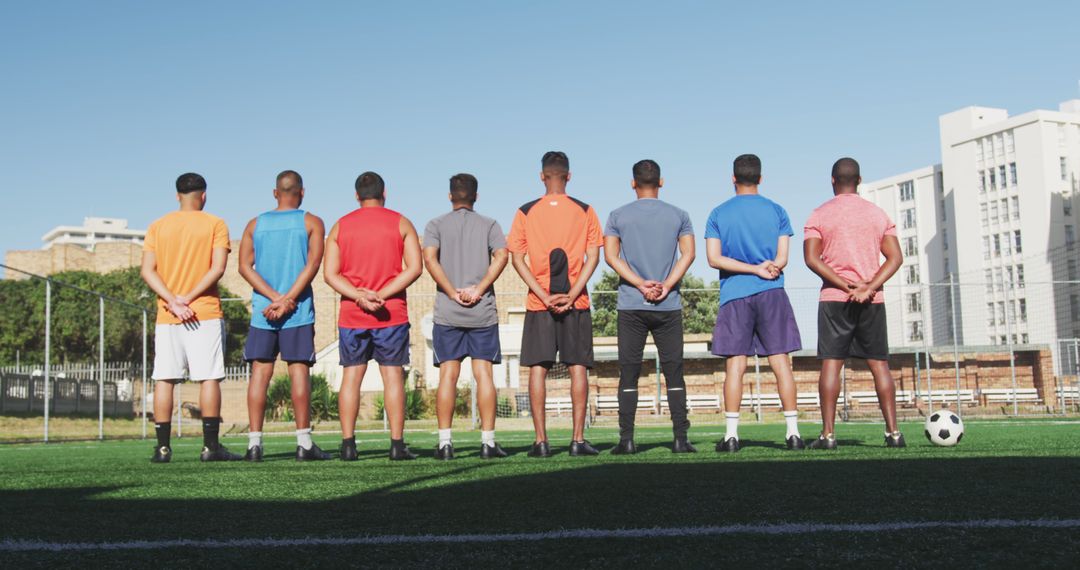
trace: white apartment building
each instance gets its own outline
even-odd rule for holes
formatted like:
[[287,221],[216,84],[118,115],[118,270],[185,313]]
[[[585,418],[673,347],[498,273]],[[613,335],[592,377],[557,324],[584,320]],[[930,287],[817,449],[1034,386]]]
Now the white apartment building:
[[126,241],[141,244],[145,237],[145,230],[128,229],[128,220],[115,218],[85,217],[82,226],[57,226],[45,234],[42,239],[45,243],[42,249],[48,249],[55,244],[70,244],[79,246],[92,251],[95,244],[102,242],[109,242]]
[[[860,192],[894,216],[906,258],[899,276],[888,284],[886,294],[894,304],[889,310],[890,340],[900,347],[951,342],[951,308],[949,290],[939,284],[948,281],[950,273],[960,286],[956,289],[958,341],[968,345],[1050,343],[1058,339],[1080,337],[1080,285],[1061,282],[1080,279],[1080,253],[1075,245],[1079,214],[1072,212],[1080,168],[1080,99],[1062,103],[1058,111],[1038,110],[1010,117],[1005,109],[968,107],[939,117],[942,163],[860,186]],[[921,298],[909,290],[916,275],[924,284]]]

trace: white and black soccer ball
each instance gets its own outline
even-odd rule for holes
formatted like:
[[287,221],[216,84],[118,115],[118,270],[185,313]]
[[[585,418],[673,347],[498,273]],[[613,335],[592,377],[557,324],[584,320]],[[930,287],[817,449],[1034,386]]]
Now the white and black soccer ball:
[[947,409],[940,409],[926,418],[924,431],[926,438],[932,443],[939,446],[954,446],[958,444],[964,435],[964,426],[960,416]]

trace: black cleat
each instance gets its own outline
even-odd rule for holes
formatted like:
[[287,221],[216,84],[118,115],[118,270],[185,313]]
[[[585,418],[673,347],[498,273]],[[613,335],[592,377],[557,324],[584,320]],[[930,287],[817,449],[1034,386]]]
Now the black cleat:
[[718,452],[729,452],[734,453],[740,450],[739,440],[733,436],[717,443],[715,450]]
[[258,445],[253,447],[249,447],[243,457],[244,461],[253,462],[261,462],[263,459],[263,449],[261,445]]
[[200,455],[200,461],[205,462],[213,462],[238,461],[244,459],[240,455],[231,453],[224,445],[219,445],[214,449],[212,450],[208,447],[204,447]]
[[546,440],[539,442],[535,442],[528,454],[529,457],[537,457],[544,458],[549,457],[552,455],[549,444]]
[[676,438],[673,443],[672,453],[696,453],[697,449],[689,442],[687,438],[683,437],[684,438]]
[[358,451],[355,443],[348,444],[343,442],[340,447],[340,460],[345,461],[358,461]]
[[155,447],[153,455],[151,459],[151,463],[168,463],[171,461],[172,451],[170,447],[166,446],[162,446],[158,447]]
[[417,458],[417,455],[410,451],[407,445],[403,441],[399,444],[391,443],[389,454],[389,459],[392,461],[396,461],[413,460]]
[[586,439],[580,442],[571,442],[569,454],[571,456],[589,456],[598,455],[599,451],[594,448]]
[[617,446],[611,450],[611,454],[616,455],[625,455],[636,454],[637,452],[636,446],[633,440],[620,440]]
[[820,434],[819,437],[812,441],[806,446],[808,449],[819,450],[835,450],[839,447],[835,438],[831,433],[827,436],[824,434]]
[[296,461],[322,461],[332,459],[331,455],[323,450],[313,443],[310,449],[305,449],[298,445],[296,452]]
[[886,447],[893,448],[905,448],[906,444],[905,440],[902,434],[898,431],[891,434],[885,435],[885,443]]
[[498,443],[493,443],[492,445],[482,444],[480,455],[480,459],[486,459],[503,458],[508,457],[508,453],[499,446]]
[[453,444],[448,444],[444,446],[439,446],[435,449],[434,458],[438,460],[445,460],[443,461],[451,460],[455,458]]
[[802,438],[798,435],[793,435],[788,437],[786,441],[787,449],[792,450],[804,450],[806,446]]

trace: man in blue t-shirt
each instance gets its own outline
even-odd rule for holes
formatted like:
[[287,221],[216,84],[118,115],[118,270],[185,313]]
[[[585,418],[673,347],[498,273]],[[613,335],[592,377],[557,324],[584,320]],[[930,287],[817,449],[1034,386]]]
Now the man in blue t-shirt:
[[683,375],[683,324],[679,284],[695,257],[694,235],[689,215],[684,211],[657,198],[663,184],[658,163],[644,159],[634,165],[632,186],[637,194],[636,200],[613,211],[610,215],[604,233],[605,260],[620,276],[617,306],[620,377],[618,397],[619,409],[620,443],[611,452],[615,454],[631,454],[636,452],[633,435],[638,399],[637,389],[643,361],[643,351],[648,333],[652,333],[666,383],[674,435],[673,453],[684,453],[697,451],[687,439],[688,427],[685,386]]
[[801,340],[791,304],[784,290],[783,270],[788,262],[789,244],[793,232],[788,215],[782,207],[757,193],[761,178],[761,161],[756,155],[746,154],[735,158],[733,179],[736,195],[715,208],[709,216],[705,233],[709,265],[720,270],[720,305],[713,337],[712,354],[727,357],[724,391],[726,426],[725,438],[715,446],[717,451],[734,452],[740,450],[737,429],[742,395],[742,381],[747,365],[747,355],[766,355],[776,378],[787,427],[786,440],[788,449],[804,449],[798,429],[795,385],[788,353],[801,349]]

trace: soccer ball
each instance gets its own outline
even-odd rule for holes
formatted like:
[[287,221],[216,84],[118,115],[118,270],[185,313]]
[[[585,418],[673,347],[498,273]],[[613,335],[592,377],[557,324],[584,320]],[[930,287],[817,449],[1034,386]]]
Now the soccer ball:
[[926,417],[924,433],[927,439],[932,443],[939,446],[954,446],[958,444],[964,435],[964,427],[961,418],[953,412],[947,409],[942,409]]

